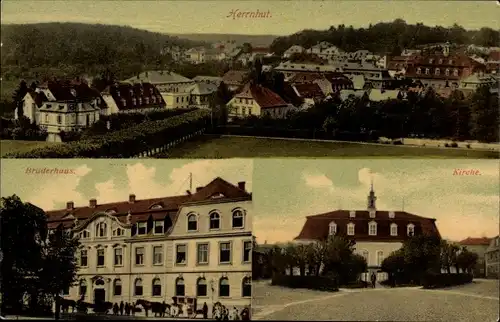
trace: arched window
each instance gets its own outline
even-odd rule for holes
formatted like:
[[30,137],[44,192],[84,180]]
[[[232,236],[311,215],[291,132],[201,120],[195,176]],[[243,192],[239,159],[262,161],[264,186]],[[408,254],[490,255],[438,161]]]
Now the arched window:
[[437,68],[435,70],[435,75],[440,75],[440,70],[441,69]]
[[113,295],[116,296],[121,296],[122,292],[122,283],[120,279],[115,279],[113,283]]
[[197,215],[193,214],[190,214],[188,217],[188,225],[187,230],[190,231],[197,231]]
[[448,76],[450,75],[450,71],[447,67],[445,70],[445,75]]
[[178,296],[185,296],[185,288],[184,279],[181,277],[180,277],[176,279],[176,284],[175,295]]
[[419,68],[421,67],[417,68],[416,72],[417,74],[421,74],[421,68]]
[[332,222],[329,223],[329,235],[335,235],[337,231],[337,227],[336,223],[332,221]]
[[216,212],[214,212],[210,214],[210,229],[220,229],[220,215]]
[[414,236],[414,225],[412,224],[408,224],[407,229],[407,235],[410,236]]
[[96,236],[99,237],[106,237],[107,233],[107,226],[105,222],[99,222],[101,223],[97,223],[96,228]]
[[242,283],[242,296],[245,297],[251,297],[252,282],[250,277],[244,277]]
[[79,296],[85,296],[87,291],[87,284],[85,280],[80,280],[79,287]]
[[90,232],[87,230],[83,230],[85,231],[80,232],[80,238],[82,239],[86,239],[90,238]]
[[397,236],[398,234],[398,228],[397,224],[393,223],[392,223],[390,227],[390,235],[393,236]]
[[96,279],[95,285],[97,286],[101,286],[105,285],[104,280],[102,279],[98,279],[97,281]]
[[161,282],[159,278],[154,278],[152,282],[152,296],[161,296]]
[[377,223],[372,221],[372,222],[369,223],[369,235],[372,236],[376,236],[377,234]]
[[137,296],[142,296],[143,294],[143,286],[142,279],[138,278],[137,278],[134,283],[134,295]]
[[233,228],[243,228],[244,226],[244,216],[243,211],[239,210],[234,210],[232,216],[232,224]]
[[222,277],[219,282],[219,297],[229,297],[230,295],[230,287],[229,283],[228,278],[224,277]]
[[458,69],[454,69],[453,74],[455,75],[453,76],[458,76],[459,74],[459,73]]
[[119,237],[124,235],[124,230],[121,228],[118,228],[114,229],[112,233],[113,237]]
[[197,296],[207,296],[207,283],[205,278],[199,278],[197,282]]

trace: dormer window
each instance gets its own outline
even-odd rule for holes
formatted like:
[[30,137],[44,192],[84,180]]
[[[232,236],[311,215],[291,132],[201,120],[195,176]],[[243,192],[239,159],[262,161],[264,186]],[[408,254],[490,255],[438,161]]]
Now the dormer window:
[[453,76],[458,76],[459,74],[458,69],[454,69],[453,74],[455,75]]
[[145,104],[149,104],[149,97],[145,97]]
[[335,222],[330,222],[329,225],[329,235],[335,235],[337,231],[337,226]]
[[376,210],[369,210],[369,217],[371,218],[375,218],[376,216]]
[[150,98],[152,99],[152,103],[155,104],[156,102],[156,98],[157,97],[153,96]]
[[443,64],[443,59],[439,59],[439,64]]
[[126,107],[126,100],[122,98],[121,100],[123,107]]
[[435,59],[430,58],[432,59],[429,59],[429,64],[433,64],[434,60]]
[[430,71],[430,69],[428,68],[425,69],[425,74],[428,75],[429,75]]
[[420,67],[418,68],[417,69],[416,73],[419,74],[421,74],[421,68]]
[[117,229],[114,229],[112,233],[113,237],[119,237],[124,235],[124,229],[120,228],[115,228]]
[[225,196],[224,194],[220,193],[216,193],[212,195],[211,198],[214,199],[224,198]]
[[393,219],[394,217],[395,219],[395,212],[393,211],[389,211],[389,218]]
[[116,214],[116,211],[112,209],[108,210],[105,211],[106,214],[111,215]]
[[355,236],[355,224],[353,223],[349,223],[347,226],[347,235],[353,236],[354,234]]
[[151,206],[150,210],[151,209],[161,209],[164,207],[160,204],[158,204]]
[[451,58],[449,61],[449,65],[453,65],[454,63],[454,62]]
[[150,88],[150,93],[152,96],[153,92],[153,88]]
[[369,223],[369,235],[372,236],[376,236],[377,234],[377,223],[372,221],[372,222]]
[[435,75],[440,75],[440,70],[441,69],[437,68],[435,70]]
[[158,220],[159,221],[154,221],[154,234],[163,234],[164,232],[164,221]]
[[96,225],[96,237],[106,237],[107,235],[107,226],[105,222],[101,222]]
[[140,96],[138,100],[139,100],[139,105],[142,105],[142,99]]
[[415,230],[414,232],[414,228],[415,228],[413,224],[408,224],[407,227],[407,235],[410,236],[414,236]]
[[80,234],[79,234],[81,239],[86,239],[90,238],[90,232],[87,230],[83,230],[85,231],[80,232]]
[[147,232],[147,222],[138,222],[137,225],[137,234],[140,235],[145,235]]
[[445,71],[445,75],[448,76],[450,75],[450,70],[447,68]]
[[390,226],[390,235],[393,236],[397,236],[398,234],[398,229],[397,224],[393,223]]
[[132,104],[135,105],[136,105],[136,98],[132,98]]
[[349,214],[350,219],[351,218],[355,218],[356,214],[356,212],[354,211],[350,211]]

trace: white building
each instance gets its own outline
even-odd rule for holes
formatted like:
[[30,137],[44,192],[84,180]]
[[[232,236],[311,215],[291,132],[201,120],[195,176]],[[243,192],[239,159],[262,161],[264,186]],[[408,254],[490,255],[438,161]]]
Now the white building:
[[[90,126],[99,120],[100,114],[104,113],[101,97],[98,92],[90,88],[86,83],[74,82],[67,82],[51,81],[38,86],[35,90],[30,90],[23,99],[23,115],[42,128],[46,129],[48,133],[47,141],[54,142],[60,142],[61,138],[59,134],[61,132],[77,131]],[[16,107],[15,118],[17,119],[18,115]]]
[[174,296],[180,301],[196,299],[199,310],[205,301],[210,307],[218,300],[227,307],[251,306],[252,193],[246,192],[244,181],[235,186],[219,177],[206,185],[184,195],[143,200],[139,200],[132,194],[127,201],[101,204],[92,198],[87,206],[75,207],[73,202],[68,202],[66,208],[47,212],[49,229],[60,227],[71,230],[81,240],[81,247],[78,251],[78,283],[65,292],[64,298],[75,300],[82,299],[86,302],[135,302],[140,299],[155,302],[171,303]]
[[101,93],[102,97],[106,104],[105,114],[108,115],[119,113],[147,113],[165,110],[166,104],[159,92],[151,83],[137,83],[133,84],[129,83],[118,83],[111,86],[109,86]]
[[294,54],[302,53],[306,51],[304,47],[297,45],[293,45],[283,53],[283,57],[285,58],[289,58]]

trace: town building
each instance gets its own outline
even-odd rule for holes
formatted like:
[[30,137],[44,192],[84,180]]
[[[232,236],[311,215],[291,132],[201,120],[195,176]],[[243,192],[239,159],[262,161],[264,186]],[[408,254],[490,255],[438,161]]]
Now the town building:
[[469,237],[457,243],[461,246],[466,246],[467,250],[477,254],[478,258],[476,265],[473,269],[473,273],[474,277],[479,278],[484,278],[486,274],[486,266],[485,255],[491,241],[491,238],[481,237],[483,238],[473,238]]
[[[30,89],[23,99],[23,115],[42,128],[46,129],[48,134],[47,141],[52,142],[61,142],[60,131],[64,132],[77,131],[90,126],[94,123],[98,121],[101,114],[105,114],[106,107],[103,103],[101,96],[97,91],[89,87],[86,83],[78,81],[50,81],[39,85],[34,89]],[[17,107],[14,113],[16,118],[18,118]]]
[[496,236],[490,240],[490,243],[485,253],[485,258],[486,278],[494,278],[498,279],[500,275],[499,273],[500,267],[500,236]]
[[470,94],[476,91],[481,87],[488,87],[493,94],[494,92],[498,93],[499,83],[497,79],[493,75],[481,73],[476,73],[469,76],[465,78],[460,80],[459,89],[465,93]]
[[298,45],[293,45],[283,53],[283,58],[289,58],[294,54],[303,53],[307,50],[303,47]]
[[322,90],[318,84],[314,83],[304,83],[302,84],[297,84],[293,85],[293,88],[299,97],[303,100],[303,104],[298,108],[301,110],[306,110],[325,100],[325,96]]
[[500,50],[495,50],[490,52],[485,64],[486,64],[486,71],[489,73],[496,74],[500,73]]
[[367,200],[367,208],[363,210],[337,210],[307,217],[304,225],[300,233],[294,240],[298,243],[308,243],[322,240],[332,235],[341,235],[356,242],[355,252],[366,259],[369,269],[360,277],[367,282],[373,272],[377,274],[377,280],[382,281],[388,278],[387,273],[381,271],[381,264],[391,253],[401,248],[404,241],[414,235],[425,234],[441,237],[434,219],[422,217],[403,211],[393,211],[377,210],[376,203],[377,198],[372,185]]
[[165,110],[166,104],[158,90],[151,83],[137,83],[133,84],[129,83],[118,83],[107,87],[101,94],[106,104],[105,114],[109,115],[117,113],[147,113]]
[[273,69],[276,71],[283,73],[287,80],[293,76],[298,73],[315,73],[336,72],[342,72],[342,68],[337,66],[328,65],[322,64],[315,64],[304,62],[295,62],[287,61],[281,63]]
[[207,185],[177,196],[140,200],[132,193],[126,201],[102,204],[92,198],[87,206],[76,207],[72,201],[67,202],[66,208],[47,212],[49,229],[63,228],[78,236],[81,244],[77,254],[78,266],[76,285],[65,291],[64,298],[95,303],[105,301],[116,303],[125,302],[131,303],[141,299],[147,301],[172,303],[172,298],[177,297],[179,303],[190,302],[185,300],[196,299],[199,310],[205,301],[211,308],[217,300],[228,307],[251,306],[252,195],[246,190],[244,181],[234,185],[220,178],[216,178]]
[[296,109],[293,105],[288,103],[276,93],[266,87],[248,82],[243,89],[230,100],[227,105],[229,109],[229,118],[240,117],[246,117],[254,115],[257,116],[265,115],[274,118],[285,118],[288,113]]
[[191,94],[190,99],[189,106],[192,107],[205,108],[209,108],[210,99],[211,99],[218,88],[218,85],[211,83],[205,83],[201,82],[203,83],[198,83],[194,84],[191,88],[188,88],[188,92]]
[[240,90],[247,81],[247,79],[250,73],[249,71],[235,70],[230,70],[223,75],[222,80],[229,90],[233,92]]
[[325,51],[326,50],[332,47],[332,44],[324,41],[323,42],[319,42],[315,45],[309,48],[305,51],[306,53],[319,55]]
[[292,75],[288,80],[291,84],[309,84],[314,83],[318,85],[326,96],[334,94],[344,89],[353,89],[353,82],[349,78],[345,76],[341,73],[331,72],[320,73],[310,72],[300,72]]
[[374,63],[369,63],[360,61],[356,63],[350,62],[346,62],[339,64],[335,65],[337,70],[341,70],[344,75],[348,76],[363,76],[365,83],[369,83],[371,87],[376,88],[386,88],[391,86],[394,80],[390,75],[387,69],[382,68],[378,66]]
[[222,77],[212,76],[206,76],[200,75],[195,77],[191,80],[194,81],[196,83],[201,83],[214,84],[218,86],[219,86],[222,81]]

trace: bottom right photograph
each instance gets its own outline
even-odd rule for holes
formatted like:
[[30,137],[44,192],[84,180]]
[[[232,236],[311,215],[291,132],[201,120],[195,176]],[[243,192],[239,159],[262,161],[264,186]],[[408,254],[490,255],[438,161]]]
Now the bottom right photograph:
[[406,160],[384,159],[377,160],[359,159],[340,160],[260,159],[254,163],[253,192],[254,211],[253,224],[254,244],[253,253],[252,320],[409,321],[497,321],[499,317],[499,173],[497,160]]

